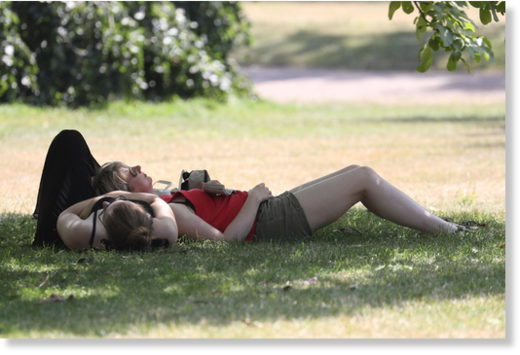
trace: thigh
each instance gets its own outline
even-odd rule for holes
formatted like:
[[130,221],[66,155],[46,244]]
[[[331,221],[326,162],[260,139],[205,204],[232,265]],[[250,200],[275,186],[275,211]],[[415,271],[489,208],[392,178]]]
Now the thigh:
[[332,223],[340,217],[355,204],[361,200],[364,185],[363,178],[363,174],[358,174],[361,170],[357,167],[343,169],[303,185],[291,191],[298,200],[304,211],[310,226],[313,231]]
[[361,166],[358,165],[351,165],[327,175],[321,177],[311,181],[303,184],[292,189],[290,192],[294,193],[301,190],[305,189],[311,186],[319,183],[323,181],[344,173],[347,172],[357,169]]

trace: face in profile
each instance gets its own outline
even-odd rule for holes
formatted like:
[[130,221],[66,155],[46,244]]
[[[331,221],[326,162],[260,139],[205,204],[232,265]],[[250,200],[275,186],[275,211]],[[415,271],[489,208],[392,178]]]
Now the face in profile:
[[127,183],[129,188],[131,192],[138,192],[151,193],[153,192],[152,183],[152,178],[148,176],[142,171],[140,165],[133,166],[131,167],[125,164],[122,164],[119,169],[119,173],[121,177]]

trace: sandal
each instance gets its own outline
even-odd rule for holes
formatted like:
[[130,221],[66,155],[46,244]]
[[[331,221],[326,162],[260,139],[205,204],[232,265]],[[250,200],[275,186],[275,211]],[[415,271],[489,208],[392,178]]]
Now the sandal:
[[480,229],[480,227],[484,227],[488,226],[484,223],[480,223],[472,220],[467,220],[469,221],[464,221],[456,223],[457,227],[457,232],[462,231],[474,231]]

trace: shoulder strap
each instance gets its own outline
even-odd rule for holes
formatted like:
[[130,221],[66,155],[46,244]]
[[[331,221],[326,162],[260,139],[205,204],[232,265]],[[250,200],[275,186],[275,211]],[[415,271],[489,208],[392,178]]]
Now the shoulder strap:
[[97,218],[97,211],[99,210],[95,210],[94,212],[93,227],[89,243],[90,248],[94,247],[93,246],[93,244],[95,237],[96,228]]

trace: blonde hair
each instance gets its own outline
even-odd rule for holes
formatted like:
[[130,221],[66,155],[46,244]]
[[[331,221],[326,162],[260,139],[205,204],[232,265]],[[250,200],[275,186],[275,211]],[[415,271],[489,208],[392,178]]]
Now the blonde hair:
[[97,173],[94,177],[92,181],[92,185],[96,193],[100,195],[113,191],[117,190],[130,191],[129,187],[126,181],[121,176],[119,171],[123,164],[122,162],[118,161],[104,163],[99,169]]
[[120,203],[113,206],[103,214],[103,223],[107,231],[108,240],[107,245],[109,248],[119,250],[138,250],[140,251],[148,249],[151,245],[151,241],[152,217],[147,213],[143,207],[134,203]]

